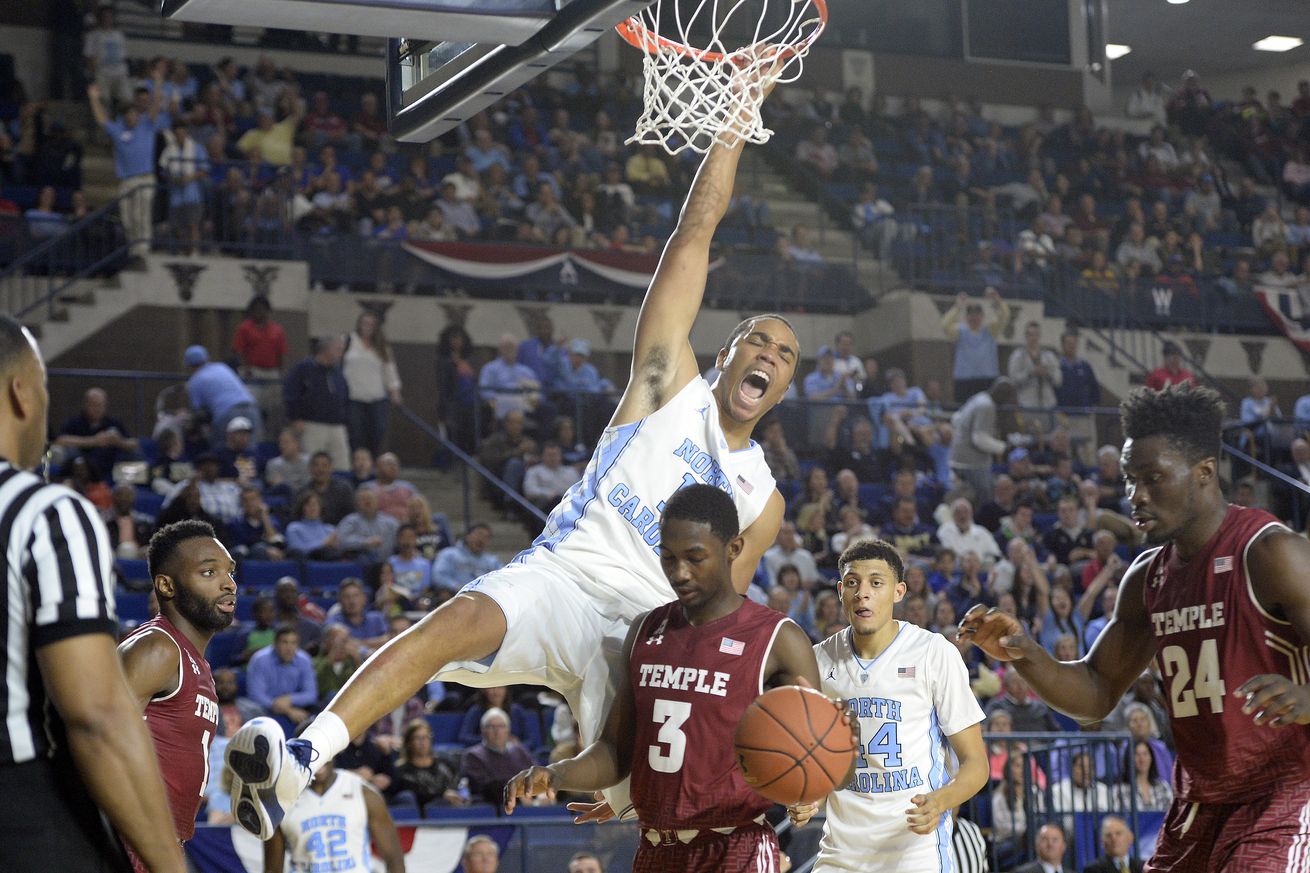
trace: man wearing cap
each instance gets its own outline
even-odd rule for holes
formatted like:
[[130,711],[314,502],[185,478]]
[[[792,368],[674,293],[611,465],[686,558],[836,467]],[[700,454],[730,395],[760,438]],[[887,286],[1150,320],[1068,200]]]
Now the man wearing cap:
[[253,425],[249,418],[240,415],[231,419],[226,426],[226,441],[222,450],[218,453],[220,462],[220,477],[233,479],[243,484],[253,482],[257,479],[256,458],[252,447]]
[[1150,372],[1145,381],[1145,386],[1154,390],[1162,390],[1169,385],[1184,383],[1197,384],[1197,380],[1193,373],[1182,366],[1181,348],[1175,342],[1167,341],[1162,345],[1163,364]]
[[607,379],[601,376],[594,364],[590,362],[591,348],[588,340],[577,338],[568,343],[566,360],[561,365],[555,390],[572,393],[607,393],[613,390],[613,384]]
[[205,346],[192,345],[184,352],[184,362],[190,373],[186,386],[191,409],[206,411],[210,418],[210,443],[215,452],[222,451],[227,442],[227,428],[230,420],[244,416],[250,423],[252,441],[257,442],[261,432],[262,420],[252,395],[235,372],[225,363],[210,360]]
[[295,365],[284,378],[283,391],[286,414],[293,429],[301,439],[302,450],[311,455],[322,450],[330,456],[333,470],[349,470],[351,457],[347,428],[348,388],[340,366],[344,351],[344,338],[338,334],[318,339],[314,354]]

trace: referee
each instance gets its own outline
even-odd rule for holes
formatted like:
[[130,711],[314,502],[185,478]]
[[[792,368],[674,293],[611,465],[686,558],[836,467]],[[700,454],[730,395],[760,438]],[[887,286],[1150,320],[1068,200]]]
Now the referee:
[[40,462],[46,443],[48,398],[43,360],[31,335],[10,316],[0,315],[0,553],[0,576],[7,585],[0,615],[0,642],[6,661],[0,684],[0,871],[8,873],[111,873],[128,869],[121,847],[102,819],[101,810],[154,873],[183,873],[185,868],[151,740],[124,678],[115,650],[116,616],[113,598],[112,558],[107,532],[91,504],[65,487],[47,484],[29,471]]

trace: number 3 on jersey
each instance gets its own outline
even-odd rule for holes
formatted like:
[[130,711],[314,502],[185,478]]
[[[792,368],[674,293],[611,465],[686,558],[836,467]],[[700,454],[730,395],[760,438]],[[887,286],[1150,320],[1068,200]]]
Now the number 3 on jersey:
[[[652,744],[648,750],[648,763],[652,770],[663,773],[676,773],[682,768],[686,745],[686,734],[680,729],[691,716],[692,704],[685,702],[655,699],[652,716],[654,722],[661,725],[657,738],[657,744]],[[667,754],[660,746],[667,746]]]
[[1179,646],[1173,645],[1164,647],[1160,653],[1162,672],[1166,679],[1170,679],[1169,692],[1172,714],[1176,719],[1199,715],[1197,698],[1209,698],[1211,714],[1222,714],[1224,707],[1225,684],[1221,678],[1216,639],[1206,639],[1201,644],[1195,670],[1195,682],[1188,686],[1193,674],[1186,650]]

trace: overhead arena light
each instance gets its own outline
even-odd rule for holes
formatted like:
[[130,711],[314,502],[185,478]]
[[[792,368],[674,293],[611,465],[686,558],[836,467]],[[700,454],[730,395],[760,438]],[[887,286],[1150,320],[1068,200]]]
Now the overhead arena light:
[[1181,5],[1190,1],[1188,0],[1168,0],[1166,1],[1172,5]]
[[1124,56],[1131,52],[1131,46],[1120,44],[1105,44],[1105,55],[1107,59],[1114,60]]
[[1300,46],[1305,42],[1302,38],[1285,36],[1271,35],[1254,43],[1253,48],[1260,51],[1279,52],[1284,52]]

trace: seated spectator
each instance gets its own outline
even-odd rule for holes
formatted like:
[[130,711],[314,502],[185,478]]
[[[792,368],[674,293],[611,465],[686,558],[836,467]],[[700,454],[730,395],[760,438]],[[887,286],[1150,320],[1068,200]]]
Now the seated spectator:
[[234,480],[242,486],[257,481],[255,452],[252,447],[253,425],[249,418],[242,416],[236,416],[227,423],[224,445],[218,452],[221,478]]
[[408,505],[412,497],[418,495],[418,489],[410,482],[398,479],[400,465],[397,455],[388,451],[377,458],[373,486],[376,490],[378,501],[378,511],[393,518],[398,522],[402,521],[406,518]]
[[[1116,576],[1118,567],[1112,568],[1102,568],[1102,572],[1107,574],[1107,578],[1114,580],[1116,584],[1107,584],[1101,591],[1099,602],[1101,611],[1100,615],[1087,621],[1084,631],[1084,646],[1086,651],[1090,651],[1096,639],[1104,629],[1113,615],[1117,601],[1118,591]],[[1114,555],[1114,560],[1118,561],[1118,556]]]
[[995,602],[988,586],[988,574],[984,572],[982,562],[977,552],[970,548],[959,553],[960,568],[951,585],[946,589],[945,594],[938,602],[938,607],[944,602],[951,606],[951,615],[942,618],[941,623],[934,617],[934,624],[940,627],[946,624],[955,624],[972,606],[980,604],[990,608]]
[[795,156],[798,161],[816,173],[820,179],[830,179],[839,166],[839,158],[837,150],[828,141],[828,132],[824,125],[816,125],[805,139],[798,143],[795,149]]
[[433,753],[431,728],[425,719],[415,718],[404,726],[401,755],[393,769],[388,799],[390,804],[414,803],[422,810],[430,804],[465,806],[469,802],[458,792],[459,780],[455,771],[446,761]]
[[940,543],[961,556],[967,551],[972,551],[982,560],[989,563],[1000,558],[1001,553],[994,537],[987,529],[974,522],[972,505],[966,498],[958,498],[951,504],[951,520],[940,525],[937,531],[937,537]]
[[324,628],[320,654],[314,657],[312,661],[321,703],[326,704],[343,687],[360,665],[359,648],[346,625],[336,623]]
[[[1091,756],[1087,751],[1073,753],[1070,765],[1070,774],[1054,782],[1050,788],[1052,812],[1069,813],[1104,813],[1110,809],[1111,793],[1107,785],[1096,778]],[[1065,825],[1072,831],[1074,824],[1074,816],[1065,816]]]
[[410,500],[407,506],[405,523],[413,527],[416,533],[416,547],[425,560],[432,561],[440,550],[449,544],[444,533],[435,523],[433,513],[427,500],[421,495],[415,494]]
[[275,110],[268,106],[261,106],[257,111],[255,127],[245,132],[237,141],[234,147],[252,163],[261,162],[276,166],[290,165],[295,131],[304,112],[303,100],[289,96],[287,101],[277,101],[284,106],[285,116],[279,121],[275,120]]
[[762,428],[761,444],[766,462],[776,481],[794,481],[800,478],[799,462],[795,453],[788,443],[781,419],[775,417],[768,420]]
[[1167,810],[1173,802],[1174,793],[1168,780],[1161,778],[1155,750],[1146,740],[1135,740],[1125,751],[1121,769],[1123,780],[1118,786],[1117,803],[1125,809],[1129,808],[1136,793],[1136,809],[1146,812],[1159,812]]
[[367,650],[376,650],[389,639],[386,620],[379,611],[367,609],[368,601],[361,580],[349,578],[341,583],[338,590],[338,602],[329,611],[324,630],[336,625],[344,626],[358,644],[361,655],[366,655]]
[[1100,827],[1100,839],[1103,853],[1101,857],[1084,867],[1084,873],[1117,873],[1121,871],[1128,873],[1142,873],[1142,861],[1128,857],[1135,838],[1124,819],[1114,815],[1107,815],[1102,819]]
[[476,173],[481,174],[488,172],[493,165],[507,172],[511,169],[512,158],[506,146],[494,140],[492,133],[489,129],[482,128],[474,131],[472,141],[464,148],[464,155],[469,158]]
[[502,801],[505,784],[519,772],[532,765],[533,761],[530,751],[510,738],[510,720],[505,711],[494,707],[487,710],[480,719],[481,741],[464,752],[460,774],[462,779],[467,779],[470,795],[480,802],[498,804]]
[[1081,524],[1078,511],[1079,507],[1077,497],[1067,494],[1060,497],[1057,506],[1057,524],[1048,530],[1043,537],[1043,545],[1046,551],[1055,558],[1057,563],[1069,566],[1071,569],[1094,556],[1093,539],[1093,532]]
[[534,736],[530,731],[530,720],[538,718],[537,713],[513,701],[510,693],[512,689],[506,686],[492,686],[477,690],[465,711],[458,736],[458,742],[467,747],[475,746],[482,738],[481,726],[483,717],[488,710],[495,709],[509,713],[510,723],[510,741],[525,743],[528,738]]
[[806,399],[821,401],[854,399],[853,384],[850,379],[839,376],[835,371],[833,350],[828,346],[823,346],[817,351],[815,369],[804,378],[804,395]]
[[268,597],[258,596],[252,606],[251,611],[253,626],[245,630],[244,639],[241,651],[235,656],[235,664],[246,664],[256,652],[273,645],[277,628],[274,602]]
[[[838,509],[839,529],[832,534],[829,548],[832,554],[839,555],[851,544],[862,539],[871,539],[879,535],[878,531],[865,522],[865,517],[857,505],[845,504]],[[885,539],[892,540],[889,535],[884,534]]]
[[[849,427],[849,435],[843,440],[839,435],[843,424],[849,416],[849,408],[843,404],[832,407],[830,416],[823,432],[822,444],[827,451],[825,465],[835,470],[849,469],[855,475],[858,481],[875,482],[885,478],[885,464],[875,444],[875,430],[871,420],[863,416],[855,416]],[[827,522],[831,530],[836,528],[835,507],[831,507]],[[828,485],[825,472],[824,489]],[[821,466],[813,468],[822,471]]]
[[1041,233],[1046,235],[1057,241],[1063,238],[1068,227],[1074,223],[1074,218],[1064,213],[1061,198],[1056,195],[1052,195],[1048,198],[1045,210],[1037,217],[1037,227]]
[[307,147],[319,149],[326,145],[349,148],[351,144],[346,140],[349,129],[346,120],[331,108],[328,94],[324,91],[317,91],[312,96],[309,108],[301,120],[302,140]]
[[1008,669],[1002,678],[1003,695],[989,702],[985,708],[988,713],[1003,709],[1009,712],[1014,731],[1022,733],[1031,732],[1058,732],[1060,728],[1047,704],[1033,696],[1026,680],[1014,669]]
[[547,184],[541,184],[537,193],[537,199],[526,208],[525,217],[528,223],[526,227],[530,228],[530,238],[534,241],[546,244],[557,244],[558,232],[562,229],[571,229],[577,226],[577,221],[564,205],[560,203],[556,196],[554,186]]
[[327,561],[337,560],[340,556],[339,540],[334,526],[322,520],[321,498],[313,490],[302,492],[297,499],[293,513],[293,520],[286,528],[286,541],[288,553],[297,557]]
[[157,526],[162,527],[180,520],[192,519],[206,522],[217,530],[223,529],[228,522],[206,511],[202,503],[199,479],[192,477],[177,484],[166,499],[157,520]]
[[310,656],[299,648],[299,635],[293,627],[283,626],[276,630],[273,644],[253,654],[247,668],[247,695],[269,714],[278,718],[289,731],[309,716],[319,700],[316,681]]
[[521,492],[528,464],[536,462],[537,442],[525,433],[526,418],[521,410],[508,410],[497,427],[490,435],[483,439],[478,449],[478,458],[481,463],[516,490]]
[[101,514],[110,536],[110,543],[116,557],[130,559],[143,558],[145,549],[155,528],[155,519],[135,509],[136,487],[123,481],[112,489],[112,505]]
[[64,232],[68,225],[67,217],[55,210],[57,193],[53,186],[43,186],[40,191],[36,204],[24,212],[28,236],[34,243],[58,236]]
[[474,238],[480,235],[482,228],[481,222],[473,205],[458,198],[456,185],[452,182],[443,182],[440,195],[435,204],[441,210],[444,224],[454,229],[457,233],[460,239]]
[[518,341],[512,334],[503,334],[498,342],[498,357],[485,364],[479,374],[478,385],[482,400],[494,408],[496,420],[501,420],[514,411],[526,413],[535,410],[540,400],[541,384],[530,367],[517,363]]
[[374,461],[371,450],[364,446],[358,446],[351,452],[350,471],[350,483],[353,488],[358,488],[366,484],[372,485],[376,480]]
[[860,184],[877,176],[879,164],[873,144],[869,138],[858,127],[850,129],[847,140],[839,150],[839,166],[843,177]]
[[672,180],[667,166],[658,150],[652,146],[644,146],[637,149],[627,161],[624,171],[624,177],[636,193],[646,195],[667,194],[672,186]]
[[396,534],[396,552],[387,559],[393,573],[393,586],[400,595],[408,599],[416,598],[431,586],[432,561],[421,553],[418,548],[418,534],[414,526],[407,523],[399,527]]
[[87,459],[89,471],[95,481],[107,481],[111,476],[116,462],[137,456],[139,444],[122,421],[108,413],[108,394],[101,388],[91,388],[85,392],[80,412],[65,422],[54,442],[55,447],[65,450],[65,460],[79,455]]
[[219,706],[217,730],[220,736],[231,737],[241,725],[254,718],[264,714],[263,708],[247,697],[239,696],[239,685],[236,673],[231,668],[224,667],[213,670],[213,677],[215,693]]
[[370,741],[367,730],[352,738],[349,745],[334,760],[334,764],[341,769],[348,769],[367,781],[377,790],[385,794],[390,790],[393,776],[393,763],[389,754],[385,753]]
[[559,444],[549,440],[543,447],[540,462],[528,468],[525,474],[523,492],[527,499],[547,513],[556,506],[567,491],[578,482],[578,473],[573,467],[564,465],[562,450]]
[[1127,705],[1124,710],[1126,727],[1134,742],[1146,742],[1154,753],[1157,774],[1161,780],[1171,784],[1172,779],[1174,759],[1173,753],[1161,738],[1159,728],[1151,708],[1144,703],[1138,702]]
[[[992,836],[995,844],[994,853],[1003,870],[1008,869],[1021,859],[1028,826],[1026,811],[1027,799],[1031,791],[1025,773],[1028,761],[1027,754],[1017,749],[1008,758],[1001,782],[992,790],[991,803]],[[1035,805],[1041,806],[1041,795],[1035,795]]]
[[279,455],[267,461],[264,472],[264,482],[269,489],[284,489],[287,494],[295,494],[308,486],[310,482],[309,465],[308,457],[301,451],[300,440],[292,428],[285,428],[279,433],[278,440]]
[[792,230],[788,251],[789,258],[798,268],[803,270],[821,266],[824,262],[823,256],[813,245],[808,227],[797,225]]
[[1013,513],[1017,505],[1017,489],[1014,480],[1007,474],[999,474],[994,477],[991,497],[979,507],[976,517],[977,522],[989,531],[994,533],[999,532],[1002,519]]
[[1126,270],[1132,269],[1143,275],[1153,275],[1159,272],[1162,266],[1156,247],[1147,238],[1144,225],[1139,222],[1130,226],[1128,235],[1118,246],[1115,252],[1115,259],[1119,266]]
[[813,554],[802,545],[794,522],[784,520],[780,525],[774,545],[764,552],[762,559],[767,574],[769,588],[779,583],[778,575],[781,567],[788,564],[799,572],[803,584],[809,586],[822,579],[817,567]]
[[488,550],[493,532],[487,524],[474,522],[463,539],[439,552],[433,565],[432,574],[432,586],[454,593],[476,578],[503,566],[499,558]]
[[1013,512],[1002,519],[996,537],[999,546],[1004,550],[1012,540],[1019,539],[1025,542],[1035,553],[1038,558],[1043,557],[1041,553],[1041,536],[1034,526],[1035,507],[1031,499],[1023,498],[1018,501]]
[[[843,508],[854,507],[862,518],[868,518],[869,512],[861,503],[860,487],[861,483],[859,478],[853,470],[844,468],[839,470],[835,478],[835,488],[834,505],[838,514]],[[836,526],[829,529],[830,533],[836,531]]]
[[935,551],[930,573],[928,577],[928,584],[934,596],[946,590],[953,582],[956,570],[957,555],[955,550],[939,545]]
[[317,650],[322,632],[322,623],[326,617],[325,611],[306,595],[301,592],[299,584],[294,577],[284,576],[277,581],[274,590],[274,600],[277,611],[277,624],[295,627],[300,637],[302,647],[307,651],[312,652]]
[[[918,558],[930,559],[935,556],[939,546],[934,527],[919,521],[915,499],[911,497],[901,497],[896,499],[890,521],[881,529],[881,537],[894,545],[902,555]],[[834,551],[841,551],[839,547],[834,536]]]
[[333,464],[331,455],[324,450],[311,455],[309,464],[310,484],[296,495],[298,500],[311,491],[319,498],[322,520],[330,525],[336,525],[352,512],[356,500],[350,485],[333,475]]
[[194,486],[199,496],[200,505],[207,514],[219,519],[223,527],[239,519],[242,515],[240,487],[235,481],[219,478],[220,461],[217,455],[207,452],[196,458],[196,474],[192,479],[178,485],[165,499],[164,508],[169,508],[189,485]]
[[337,527],[337,535],[340,548],[345,555],[358,558],[368,563],[376,563],[384,560],[394,553],[396,532],[399,526],[395,519],[378,511],[378,499],[376,489],[367,484],[358,487],[355,493],[355,503],[356,511],[346,516]]
[[614,392],[614,386],[610,380],[601,376],[595,365],[590,361],[591,351],[590,343],[582,339],[574,339],[569,343],[566,354],[561,361],[552,390],[573,393],[600,394]]
[[1302,280],[1290,271],[1290,259],[1284,251],[1278,251],[1271,257],[1269,269],[1261,273],[1257,279],[1259,285],[1272,288],[1286,290],[1296,288]]
[[240,492],[241,516],[227,527],[226,543],[235,556],[258,561],[272,561],[281,560],[286,556],[287,543],[281,531],[279,522],[274,518],[258,489],[252,486],[244,486]]

